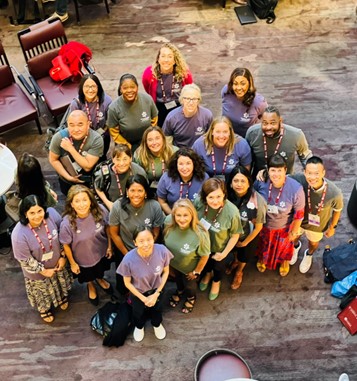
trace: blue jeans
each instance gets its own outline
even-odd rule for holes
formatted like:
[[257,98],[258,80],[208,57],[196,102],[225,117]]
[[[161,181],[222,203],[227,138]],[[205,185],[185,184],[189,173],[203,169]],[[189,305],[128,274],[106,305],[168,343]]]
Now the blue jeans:
[[56,13],[62,16],[66,13],[67,13],[68,0],[56,0]]

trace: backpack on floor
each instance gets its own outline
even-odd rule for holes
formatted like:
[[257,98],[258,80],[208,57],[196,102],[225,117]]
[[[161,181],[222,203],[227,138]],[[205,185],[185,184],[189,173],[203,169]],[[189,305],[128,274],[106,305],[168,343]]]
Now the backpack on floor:
[[266,19],[267,24],[270,24],[274,22],[276,18],[276,16],[274,12],[275,7],[277,6],[278,0],[250,0],[250,5],[253,11],[259,19]]
[[323,256],[323,263],[325,275],[325,282],[330,283],[341,280],[348,276],[353,272],[357,270],[357,245],[353,240],[348,243],[340,245],[333,249],[325,249]]

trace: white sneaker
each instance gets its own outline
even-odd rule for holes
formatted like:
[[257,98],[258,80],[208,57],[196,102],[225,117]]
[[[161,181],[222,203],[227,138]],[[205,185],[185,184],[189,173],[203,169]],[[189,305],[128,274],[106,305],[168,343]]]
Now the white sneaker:
[[294,265],[296,262],[298,258],[298,254],[300,249],[302,245],[300,239],[298,242],[298,247],[293,246],[295,247],[294,248],[293,255],[289,263],[290,265]]
[[144,328],[140,329],[136,327],[135,328],[133,333],[133,337],[136,342],[141,342],[143,340],[144,336]]
[[344,373],[340,375],[339,380],[340,381],[348,381],[350,380],[348,375],[345,373]]
[[157,339],[161,340],[165,338],[166,336],[166,331],[162,324],[161,324],[157,327],[153,327],[154,329],[154,333]]
[[312,263],[313,257],[312,255],[308,255],[308,249],[306,249],[304,253],[304,256],[301,262],[299,267],[299,271],[302,273],[304,273],[308,272],[311,267]]
[[67,12],[63,15],[60,15],[56,12],[55,12],[47,19],[50,19],[59,18],[62,23],[66,21],[67,19],[68,21],[69,16]]

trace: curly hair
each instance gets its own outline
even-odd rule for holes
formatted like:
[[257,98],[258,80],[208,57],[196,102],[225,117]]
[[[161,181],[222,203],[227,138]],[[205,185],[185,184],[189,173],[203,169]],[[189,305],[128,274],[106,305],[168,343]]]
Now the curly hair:
[[199,233],[206,230],[198,219],[198,215],[196,210],[192,202],[188,199],[180,199],[175,202],[173,206],[171,216],[172,214],[172,219],[170,223],[164,228],[164,239],[169,235],[171,231],[178,227],[178,225],[175,219],[175,216],[178,208],[184,208],[188,211],[191,216],[190,229],[194,231],[198,237],[201,244],[204,239],[203,235]]
[[150,132],[155,131],[159,133],[162,138],[163,144],[162,148],[160,152],[159,156],[164,162],[167,167],[168,163],[174,152],[172,144],[168,143],[168,142],[161,128],[157,126],[151,126],[146,129],[144,133],[140,144],[136,151],[136,155],[139,162],[142,167],[147,171],[149,170],[150,164],[155,158],[156,156],[153,155],[148,147],[147,142],[147,138]]
[[181,82],[187,75],[188,71],[188,67],[184,58],[182,54],[178,48],[174,44],[170,43],[166,43],[161,46],[158,52],[154,63],[152,66],[152,70],[153,76],[157,79],[161,78],[160,65],[158,61],[161,53],[161,48],[167,48],[173,51],[175,64],[174,65],[174,77],[177,82]]
[[78,87],[79,89],[78,93],[78,97],[79,101],[83,104],[86,102],[85,97],[83,90],[83,89],[85,82],[89,79],[93,80],[96,83],[97,87],[97,94],[99,102],[99,104],[103,104],[105,97],[105,93],[103,88],[97,76],[93,74],[85,74],[81,79],[81,80]]
[[183,147],[176,151],[173,155],[169,162],[168,167],[168,176],[174,180],[180,179],[180,175],[177,168],[177,164],[178,158],[182,156],[190,158],[192,160],[194,168],[193,169],[193,174],[199,181],[203,181],[205,177],[206,167],[202,157],[190,148]]
[[235,144],[242,138],[240,136],[235,134],[233,128],[231,121],[225,116],[220,116],[222,117],[215,118],[212,122],[209,128],[205,134],[204,137],[204,143],[206,150],[207,155],[210,155],[212,153],[214,145],[213,138],[213,134],[215,126],[219,123],[224,123],[228,125],[230,134],[229,139],[227,145],[227,154],[230,155],[233,153],[234,148]]
[[99,206],[99,205],[93,193],[90,189],[83,185],[79,184],[74,185],[70,188],[66,199],[64,211],[62,216],[68,216],[70,221],[71,226],[75,231],[77,228],[76,219],[78,218],[76,213],[74,209],[71,204],[75,196],[81,193],[86,193],[90,200],[91,204],[90,208],[90,212],[93,216],[96,223],[102,221],[103,217],[103,213]]
[[234,94],[233,85],[233,83],[236,77],[241,76],[247,79],[248,83],[249,83],[249,87],[246,93],[244,94],[242,102],[245,106],[250,107],[253,102],[254,99],[256,94],[256,89],[254,85],[254,82],[253,77],[250,71],[246,68],[235,68],[231,74],[228,84],[227,93],[230,94]]

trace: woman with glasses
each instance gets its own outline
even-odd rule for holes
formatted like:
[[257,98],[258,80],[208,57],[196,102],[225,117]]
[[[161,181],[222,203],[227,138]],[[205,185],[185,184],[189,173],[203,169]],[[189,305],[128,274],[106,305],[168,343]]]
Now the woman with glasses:
[[264,97],[256,92],[252,75],[248,69],[244,68],[235,68],[230,77],[228,84],[223,87],[221,92],[222,100],[222,114],[230,119],[232,123],[235,134],[236,133],[243,137],[245,137],[247,129],[254,124],[258,123],[265,109],[268,105]]
[[223,116],[214,120],[206,134],[198,139],[192,147],[195,152],[203,158],[206,166],[206,170],[210,177],[220,177],[224,179],[225,175],[229,174],[236,165],[241,165],[250,170],[252,159],[250,146],[245,139],[235,134],[234,133],[232,125],[229,119]]
[[79,84],[78,98],[74,98],[69,106],[69,113],[75,110],[81,110],[86,113],[90,122],[90,127],[102,135],[104,142],[104,149],[103,158],[105,159],[110,143],[110,138],[109,131],[106,130],[106,122],[109,106],[112,101],[111,97],[105,93],[103,88],[97,76],[93,74],[85,74],[82,78]]
[[213,119],[212,112],[207,108],[200,106],[201,98],[201,89],[195,84],[188,84],[183,87],[179,99],[181,106],[170,112],[164,122],[163,129],[164,134],[173,138],[173,144],[178,147],[187,147],[191,148],[194,142],[207,131]]

